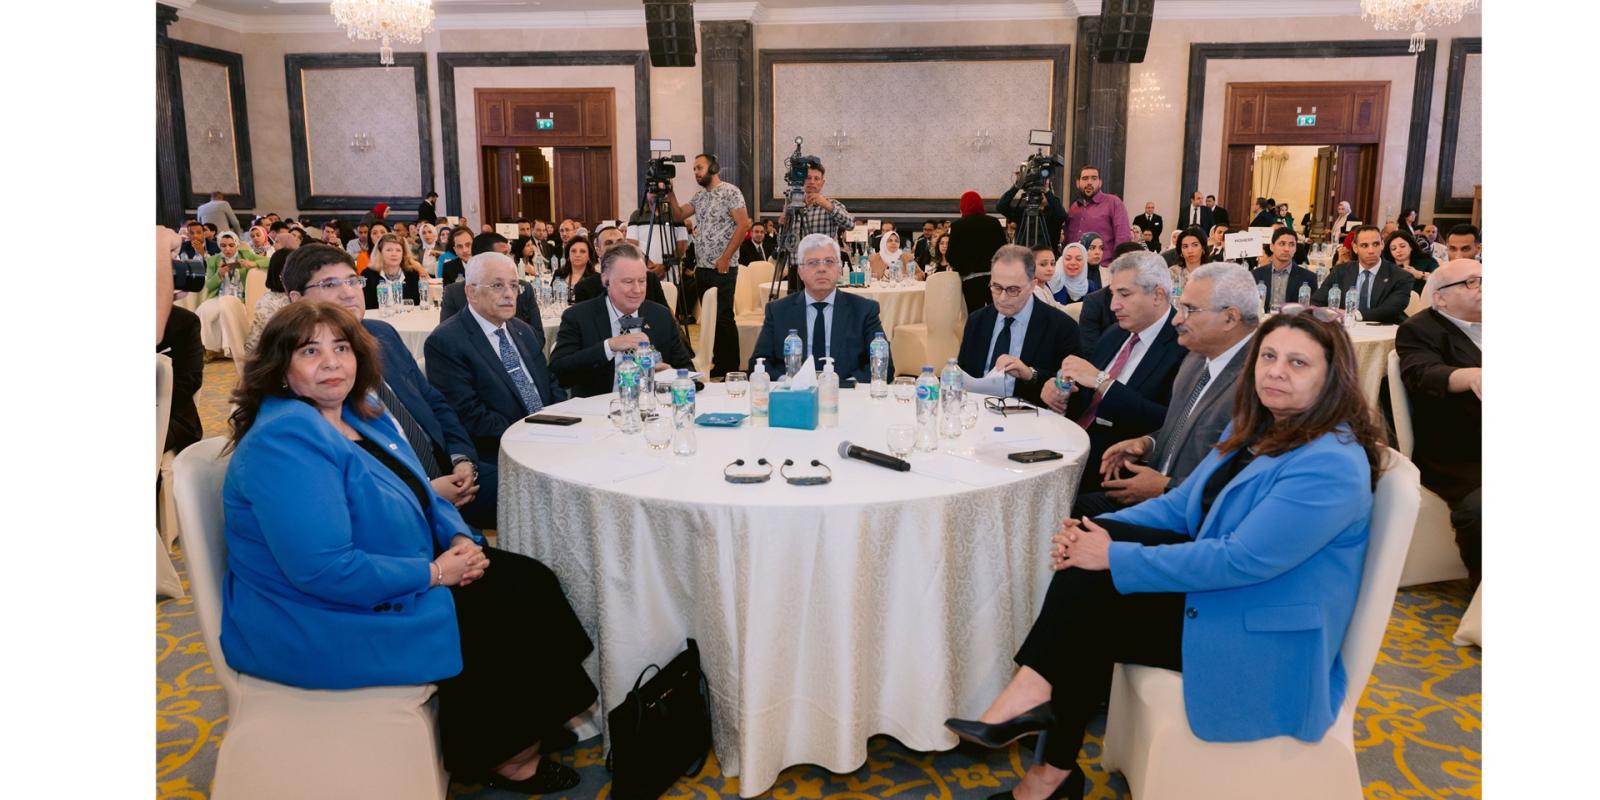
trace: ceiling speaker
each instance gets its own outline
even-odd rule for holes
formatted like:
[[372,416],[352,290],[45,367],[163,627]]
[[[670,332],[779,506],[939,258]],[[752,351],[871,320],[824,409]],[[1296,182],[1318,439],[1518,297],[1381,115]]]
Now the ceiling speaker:
[[692,67],[695,63],[696,47],[692,0],[644,0],[646,29],[651,65],[655,67]]
[[1155,0],[1103,0],[1100,18],[1100,27],[1096,60],[1100,63],[1141,63],[1144,59],[1150,35]]

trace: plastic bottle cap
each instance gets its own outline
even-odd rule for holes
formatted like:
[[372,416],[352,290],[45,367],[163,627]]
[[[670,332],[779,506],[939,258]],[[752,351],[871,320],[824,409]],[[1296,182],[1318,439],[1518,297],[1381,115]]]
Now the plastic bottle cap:
[[1003,426],[995,426],[993,429],[994,432],[1004,432],[1004,430]]
[[677,369],[677,376],[681,378],[686,378],[688,375],[688,370],[683,368]]

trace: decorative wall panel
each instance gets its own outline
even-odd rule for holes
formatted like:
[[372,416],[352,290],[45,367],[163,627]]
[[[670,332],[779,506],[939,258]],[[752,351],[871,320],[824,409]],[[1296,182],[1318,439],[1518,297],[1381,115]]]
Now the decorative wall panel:
[[239,175],[235,152],[232,106],[228,68],[221,64],[181,56],[178,60],[188,151],[190,184],[198,194],[208,194],[214,190],[236,195],[239,191]]
[[1457,198],[1472,198],[1475,187],[1481,180],[1482,112],[1482,54],[1470,54],[1465,57],[1462,78],[1454,167],[1451,177],[1450,196]]
[[[312,193],[322,195],[395,195],[414,196],[422,194],[414,80],[410,69],[359,68],[355,69],[309,69],[302,72]],[[364,136],[368,150],[352,146],[352,140]]]

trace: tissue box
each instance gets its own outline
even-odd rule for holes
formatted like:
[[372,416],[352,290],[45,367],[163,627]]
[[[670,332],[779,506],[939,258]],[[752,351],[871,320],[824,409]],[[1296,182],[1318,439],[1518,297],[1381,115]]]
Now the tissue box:
[[816,387],[801,390],[785,389],[781,390],[775,389],[769,393],[768,426],[812,430],[818,427],[818,393]]

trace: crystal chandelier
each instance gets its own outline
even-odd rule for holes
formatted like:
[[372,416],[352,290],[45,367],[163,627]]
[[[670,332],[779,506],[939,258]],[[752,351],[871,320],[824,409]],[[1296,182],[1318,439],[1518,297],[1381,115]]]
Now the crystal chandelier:
[[1419,53],[1426,47],[1425,29],[1452,24],[1460,21],[1466,13],[1477,9],[1480,0],[1361,0],[1362,18],[1373,20],[1377,30],[1411,30],[1409,53]]
[[420,43],[425,32],[431,30],[434,17],[431,0],[332,0],[330,10],[336,22],[345,28],[349,38],[363,40],[380,39],[380,63],[388,67],[394,63],[391,40],[412,44]]

